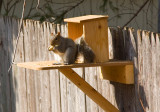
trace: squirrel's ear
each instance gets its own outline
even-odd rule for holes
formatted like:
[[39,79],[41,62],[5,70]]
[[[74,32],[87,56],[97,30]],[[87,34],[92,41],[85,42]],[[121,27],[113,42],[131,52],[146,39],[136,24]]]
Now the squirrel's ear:
[[54,36],[53,32],[52,34],[51,32],[51,36]]
[[58,32],[57,35],[60,36],[60,32]]

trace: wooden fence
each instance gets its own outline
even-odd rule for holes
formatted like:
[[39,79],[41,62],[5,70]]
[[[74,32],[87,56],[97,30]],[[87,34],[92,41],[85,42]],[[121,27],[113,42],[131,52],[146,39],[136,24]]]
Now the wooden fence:
[[[8,69],[12,59],[18,32],[19,24],[19,20],[11,18],[5,17],[0,17],[0,112],[104,112],[101,108],[90,99],[71,82],[64,76],[56,70],[46,71],[36,71],[20,68],[19,69],[15,64],[8,75]],[[131,28],[122,29],[118,28],[109,28],[109,49],[110,53],[109,55],[110,59],[130,60],[134,60],[135,84],[133,85],[127,85],[100,79],[99,76],[99,67],[83,68],[79,68],[73,69],[77,72],[90,84],[122,112],[143,112],[144,108],[148,112],[158,112],[160,105],[160,97],[159,99],[160,91],[160,51],[160,42],[158,34],[146,31],[135,31]],[[67,36],[67,25],[54,25],[49,23],[45,23],[41,24],[37,21],[25,20],[22,31],[20,35],[15,61],[15,63],[21,62],[34,61],[42,61],[58,59],[57,56],[52,53],[47,51],[49,44],[50,36],[50,32],[61,31],[63,36]]]

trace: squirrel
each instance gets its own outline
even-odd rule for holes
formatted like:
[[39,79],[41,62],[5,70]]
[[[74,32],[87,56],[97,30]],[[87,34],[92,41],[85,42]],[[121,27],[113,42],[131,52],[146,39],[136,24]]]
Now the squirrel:
[[60,32],[59,32],[55,35],[54,36],[52,32],[51,34],[52,38],[50,42],[50,46],[51,45],[48,49],[50,51],[52,51],[57,54],[62,58],[63,64],[67,65],[69,64],[73,64],[75,62],[77,55],[76,57],[77,53],[77,47],[75,43],[72,39],[68,38],[65,38],[60,35]]
[[94,61],[95,55],[91,48],[88,45],[84,39],[83,35],[74,41],[72,39],[68,38],[66,38],[60,35],[60,32],[59,32],[55,35],[51,34],[52,38],[50,42],[50,46],[51,45],[48,49],[50,51],[52,51],[57,54],[62,58],[63,64],[67,64],[66,65],[75,63],[75,60],[76,62],[78,56],[81,55],[84,57],[84,63],[92,63]]

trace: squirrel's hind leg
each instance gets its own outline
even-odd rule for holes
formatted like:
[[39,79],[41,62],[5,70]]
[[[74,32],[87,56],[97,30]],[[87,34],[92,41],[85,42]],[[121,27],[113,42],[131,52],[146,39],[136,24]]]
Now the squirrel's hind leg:
[[65,52],[65,53],[63,57],[64,63],[65,65],[72,64],[76,61],[75,60],[76,50],[73,48],[72,47],[68,47]]

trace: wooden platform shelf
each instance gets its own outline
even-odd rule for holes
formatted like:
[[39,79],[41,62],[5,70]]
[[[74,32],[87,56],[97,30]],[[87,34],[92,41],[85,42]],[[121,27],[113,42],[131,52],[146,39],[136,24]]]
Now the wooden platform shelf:
[[86,67],[90,67],[105,66],[113,67],[118,66],[126,66],[133,65],[133,62],[129,61],[109,61],[101,63],[79,63],[68,65],[55,65],[52,63],[57,63],[57,61],[40,61],[38,62],[30,62],[18,63],[17,66],[26,68],[36,70],[49,70],[53,69],[68,68],[73,68]]
[[[108,72],[106,73],[110,73],[114,76],[113,77],[117,77],[117,81],[118,80],[121,78],[128,79],[126,80],[130,79],[131,82],[135,81],[133,80],[134,78],[130,76],[134,76],[129,74],[133,74],[133,63],[130,61],[110,61],[102,63],[95,63],[87,64],[81,63],[81,64],[63,65],[54,65],[53,63],[57,62],[55,61],[42,61],[40,62],[30,62],[18,63],[17,66],[29,69],[36,70],[50,70],[57,69],[62,73],[70,80],[79,88],[89,97],[95,102],[103,109],[107,112],[119,112],[119,110],[115,107],[107,100],[98,92],[82,78],[71,68],[88,67],[98,67],[96,66],[104,67],[108,67],[108,69],[112,69]],[[120,66],[120,68],[117,72],[111,70],[115,68],[118,69]],[[124,71],[121,71],[121,69],[122,67]],[[128,78],[127,75],[129,75],[129,76]],[[111,77],[108,78],[112,78],[112,76]],[[118,74],[113,74],[116,73]],[[121,75],[123,76],[120,76]]]

